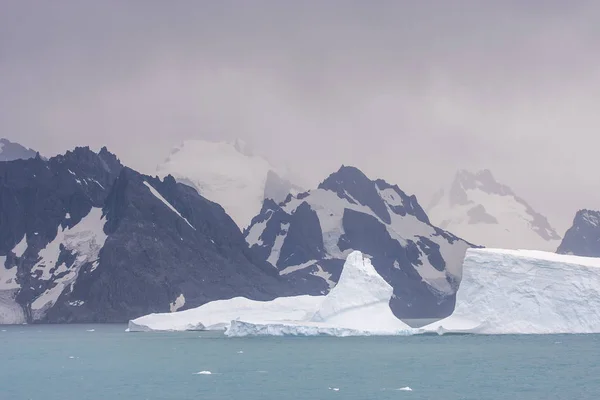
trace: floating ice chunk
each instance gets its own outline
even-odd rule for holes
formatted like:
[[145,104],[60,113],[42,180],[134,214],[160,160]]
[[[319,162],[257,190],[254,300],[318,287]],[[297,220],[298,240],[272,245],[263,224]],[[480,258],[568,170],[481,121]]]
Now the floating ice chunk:
[[194,374],[196,375],[212,375],[212,372],[210,371],[205,370],[203,371],[201,371]]
[[340,390],[339,388],[329,387],[328,389],[333,391],[337,391],[336,392]]
[[241,297],[225,300],[214,301],[193,309],[171,313],[152,314],[138,318],[129,322],[129,332],[152,331],[225,330],[232,321],[242,317],[247,321],[280,320],[299,320],[308,318],[306,314],[313,315],[324,296],[296,296],[278,298],[271,301],[256,301]]
[[407,386],[405,387],[399,388],[396,390],[401,391],[413,391],[413,389]]
[[89,330],[85,330],[88,332],[95,332],[95,329],[87,329]]
[[241,351],[236,352],[239,354],[243,354],[245,352]]

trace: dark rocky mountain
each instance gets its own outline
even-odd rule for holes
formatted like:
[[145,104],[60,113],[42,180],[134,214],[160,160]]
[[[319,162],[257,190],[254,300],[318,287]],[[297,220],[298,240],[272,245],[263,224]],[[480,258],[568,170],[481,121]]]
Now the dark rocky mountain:
[[588,257],[600,257],[600,211],[586,210],[585,209],[577,212],[574,218],[572,226],[567,230],[561,243],[556,251],[561,254],[569,254]]
[[274,268],[250,251],[240,231],[221,206],[205,199],[189,186],[178,183],[169,175],[163,180],[143,175],[122,165],[118,159],[104,148],[98,154],[87,148],[78,148],[63,155],[46,160],[39,158],[0,162],[0,323],[45,322],[124,322],[144,314],[196,307],[209,301],[240,296],[264,300],[287,294],[296,294]]
[[257,257],[268,262],[284,276],[291,280],[297,288],[312,294],[324,294],[335,285],[339,278],[345,257],[353,250],[358,250],[371,257],[374,267],[395,289],[390,305],[396,316],[403,319],[438,318],[448,316],[454,308],[455,294],[461,277],[462,263],[466,250],[471,244],[431,224],[416,198],[382,180],[371,180],[356,168],[345,166],[330,176],[314,190],[289,197],[279,204],[266,199],[259,215],[254,218],[245,233],[246,240]]
[[15,143],[3,138],[0,138],[0,161],[11,161],[21,159],[28,159],[36,157],[36,151],[25,147],[17,143]]

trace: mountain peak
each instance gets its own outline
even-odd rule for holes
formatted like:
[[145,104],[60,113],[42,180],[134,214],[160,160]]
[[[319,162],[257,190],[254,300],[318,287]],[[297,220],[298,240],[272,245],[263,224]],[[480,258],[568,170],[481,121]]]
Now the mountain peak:
[[0,161],[11,161],[19,159],[28,159],[36,157],[37,152],[33,150],[16,143],[4,138],[0,138]]
[[350,184],[368,184],[372,182],[361,170],[355,167],[342,165],[338,170],[330,175],[319,185],[318,189],[325,189],[329,190],[336,191],[338,187]]
[[240,139],[230,141],[213,142],[204,140],[187,140],[173,150],[164,163],[160,164],[157,168],[158,175],[162,177],[170,174],[178,181],[194,188],[204,197],[221,205],[241,229],[246,228],[253,218],[260,211],[264,198],[272,198],[277,202],[283,201],[291,190],[300,191],[293,185],[266,159],[253,153],[249,145]]
[[560,245],[556,251],[561,254],[570,254],[587,257],[600,257],[600,211],[585,209],[577,211],[573,221],[573,224],[567,231]]
[[[501,195],[501,196],[514,195],[513,191],[509,187],[498,182],[492,173],[490,169],[483,169],[473,173],[466,170],[459,170],[456,175],[452,188],[456,193],[460,190],[469,190],[478,189],[486,193]],[[459,202],[456,204],[465,204],[460,201],[464,201],[463,196],[458,195],[456,199]]]
[[395,297],[390,305],[398,318],[437,317],[451,313],[452,300],[460,275],[460,268],[465,251],[470,244],[432,225],[415,197],[406,194],[396,186],[381,180],[372,180],[356,167],[344,165],[327,177],[316,189],[290,197],[280,205],[267,204],[245,232],[246,239],[256,256],[266,261],[298,285],[311,284],[309,294],[324,294],[335,285],[339,278],[344,258],[355,249],[372,257],[373,265],[394,288]]
[[465,170],[459,170],[449,188],[439,191],[435,196],[428,210],[429,216],[433,223],[458,235],[469,241],[486,246],[506,248],[520,248],[524,246],[531,249],[546,250],[554,250],[560,237],[545,217],[537,212],[508,186],[498,182],[489,169],[484,169],[476,172],[472,172]]
[[591,210],[587,209],[582,209],[577,212],[573,223],[582,222],[592,226],[596,226],[600,227],[600,211]]
[[241,139],[237,138],[232,141],[227,143],[231,144],[234,148],[235,150],[244,155],[250,157],[254,156],[251,146],[245,141]]

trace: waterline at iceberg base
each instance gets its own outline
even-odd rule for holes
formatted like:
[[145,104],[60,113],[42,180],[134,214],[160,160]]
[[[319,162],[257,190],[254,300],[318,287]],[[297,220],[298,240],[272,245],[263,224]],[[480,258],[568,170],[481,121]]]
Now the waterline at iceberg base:
[[130,321],[128,331],[225,330],[226,336],[281,336],[288,335],[307,336],[324,335],[339,336],[406,335],[429,333],[520,334],[600,333],[600,259],[561,255],[536,251],[485,249],[469,249],[465,257],[462,280],[457,294],[456,308],[451,316],[420,328],[412,328],[394,316],[388,304],[394,290],[375,270],[368,259],[356,250],[348,256],[338,284],[325,296],[302,296],[279,298],[268,302],[254,301],[239,297],[234,299],[215,301],[194,309],[167,314],[152,314]]

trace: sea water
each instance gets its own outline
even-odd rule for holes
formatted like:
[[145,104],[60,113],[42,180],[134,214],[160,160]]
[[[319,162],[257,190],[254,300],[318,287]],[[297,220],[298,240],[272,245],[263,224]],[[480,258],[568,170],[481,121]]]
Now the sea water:
[[227,338],[220,333],[208,332],[161,333],[126,333],[124,325],[33,325],[29,326],[0,326],[0,399],[68,400],[145,399],[293,400],[326,399],[391,399],[500,400],[597,399],[600,394],[600,335],[503,336],[436,336],[344,338],[318,337]]

